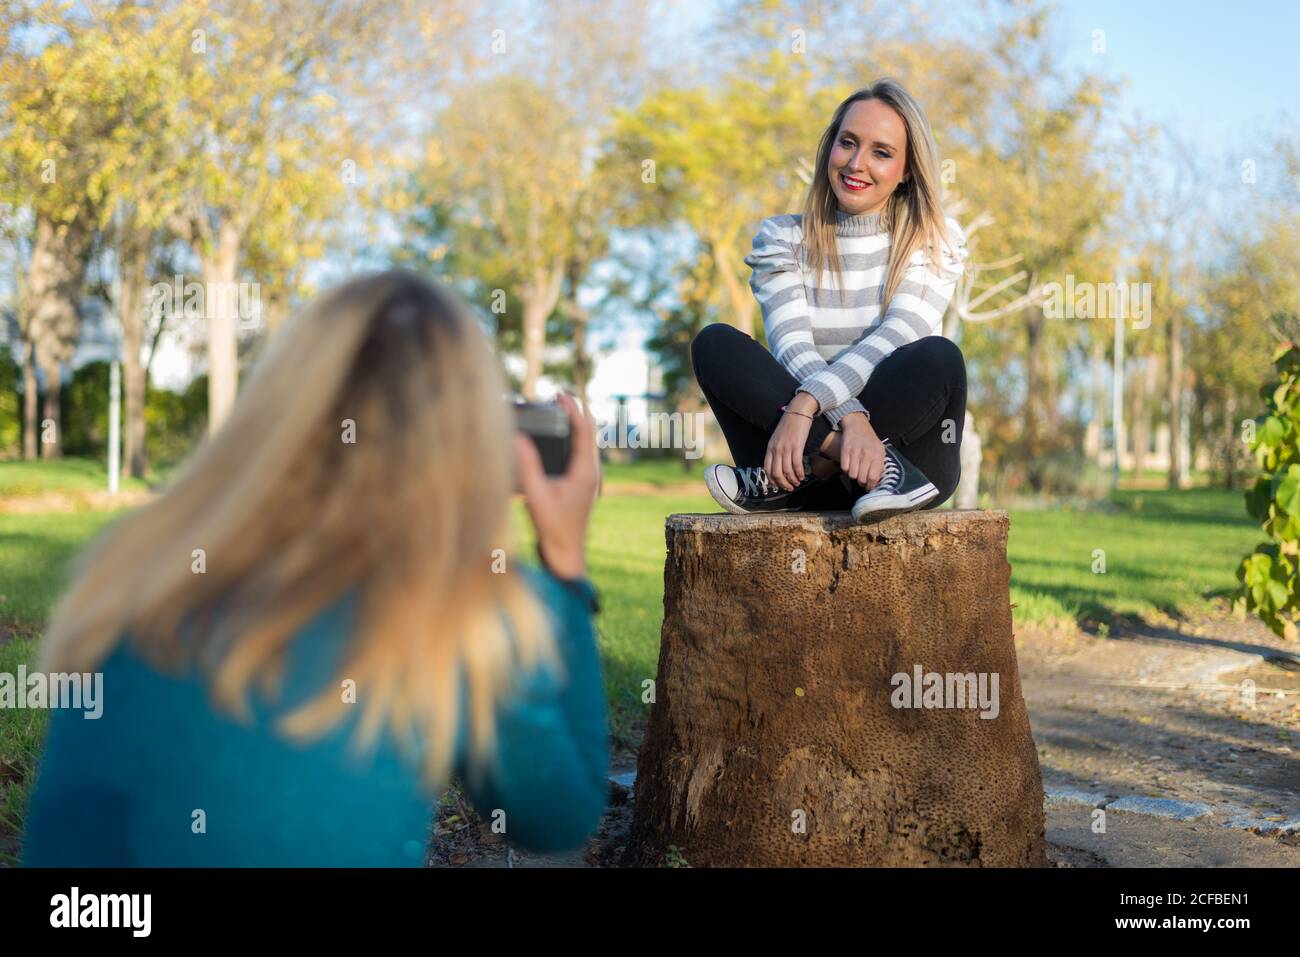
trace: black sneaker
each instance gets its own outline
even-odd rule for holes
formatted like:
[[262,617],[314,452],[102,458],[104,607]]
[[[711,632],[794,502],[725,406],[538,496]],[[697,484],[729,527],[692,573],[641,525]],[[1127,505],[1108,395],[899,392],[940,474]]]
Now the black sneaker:
[[861,523],[871,523],[893,515],[919,509],[939,495],[938,490],[923,473],[899,453],[886,438],[882,443],[885,448],[885,460],[884,473],[876,486],[858,499],[852,507],[852,514],[855,520]]
[[823,480],[813,476],[809,458],[804,456],[804,480],[791,491],[781,490],[761,466],[735,467],[721,464],[708,466],[705,471],[706,484],[715,501],[728,512],[735,514],[796,510],[801,507],[811,486]]

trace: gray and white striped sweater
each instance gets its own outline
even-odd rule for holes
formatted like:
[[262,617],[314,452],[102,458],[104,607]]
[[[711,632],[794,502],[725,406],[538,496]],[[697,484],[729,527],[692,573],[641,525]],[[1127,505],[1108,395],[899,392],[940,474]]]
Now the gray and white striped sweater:
[[743,261],[752,268],[750,284],[762,312],[769,350],[800,384],[799,389],[813,395],[833,427],[848,413],[865,410],[857,398],[877,365],[896,348],[926,336],[942,334],[942,320],[967,257],[965,237],[955,219],[946,219],[949,234],[942,250],[943,262],[936,273],[923,249],[916,251],[884,316],[880,309],[892,240],[878,214],[852,216],[836,212],[837,250],[844,276],[844,304],[829,268],[817,283],[797,250],[802,239],[801,214],[784,214],[765,219],[754,238],[752,251]]

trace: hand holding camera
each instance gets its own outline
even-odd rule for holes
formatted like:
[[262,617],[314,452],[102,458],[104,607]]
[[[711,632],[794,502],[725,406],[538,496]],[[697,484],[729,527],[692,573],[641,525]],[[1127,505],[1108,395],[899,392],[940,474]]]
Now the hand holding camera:
[[543,460],[549,442],[529,420],[540,406],[524,406],[519,413],[520,428],[514,436],[521,490],[536,533],[542,558],[551,571],[561,578],[577,578],[586,576],[585,539],[591,511],[600,481],[600,475],[594,423],[589,415],[582,412],[574,398],[566,393],[557,397],[557,404],[567,417],[568,459],[563,472],[555,475],[553,464],[549,469]]

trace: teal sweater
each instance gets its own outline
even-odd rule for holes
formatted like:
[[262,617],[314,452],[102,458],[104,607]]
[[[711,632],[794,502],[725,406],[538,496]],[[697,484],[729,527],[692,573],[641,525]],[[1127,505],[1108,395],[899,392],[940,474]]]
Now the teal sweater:
[[[275,733],[270,722],[335,681],[356,609],[351,595],[322,613],[296,636],[289,650],[282,697],[270,705],[253,694],[255,720],[251,728],[213,709],[198,677],[173,678],[148,667],[123,641],[103,665],[103,714],[89,721],[77,710],[54,710],[27,818],[23,862],[35,866],[423,866],[437,793],[422,787],[418,771],[387,737],[358,757],[349,739],[358,719],[350,718],[303,748]],[[577,847],[594,829],[606,806],[609,751],[603,686],[589,611],[584,602],[545,570],[522,566],[557,621],[557,640],[570,681],[562,684],[549,669],[518,676],[516,691],[498,706],[498,741],[493,767],[478,785],[465,771],[466,739],[464,708],[457,741],[457,769],[484,821],[504,811],[505,837],[517,846],[546,851]]]

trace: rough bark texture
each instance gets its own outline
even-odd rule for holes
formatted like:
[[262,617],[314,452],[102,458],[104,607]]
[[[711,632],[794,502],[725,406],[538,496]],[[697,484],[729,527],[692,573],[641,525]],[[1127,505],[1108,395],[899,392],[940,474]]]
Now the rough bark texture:
[[[668,518],[664,621],[655,697],[638,767],[631,856],[645,866],[661,863],[674,845],[692,866],[1045,866],[1043,795],[1040,771],[1020,686],[1009,605],[1008,518],[1004,512],[935,510],[907,514],[864,527],[843,513],[768,516],[675,515]],[[895,673],[913,674],[917,664],[926,672],[998,674],[997,718],[981,718],[979,708],[896,708],[890,703]]]

